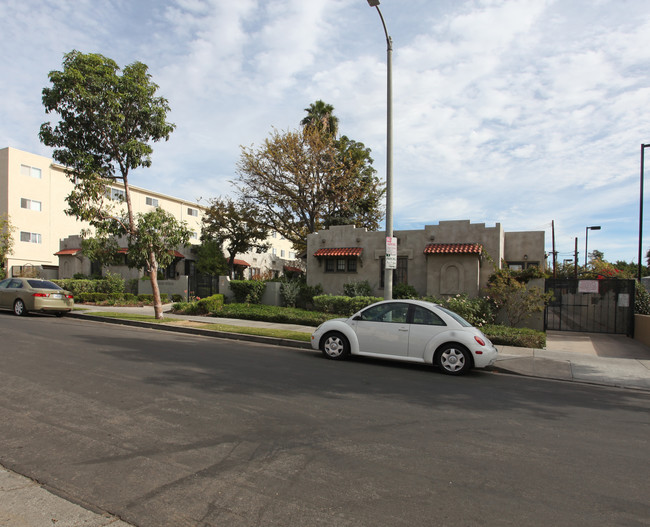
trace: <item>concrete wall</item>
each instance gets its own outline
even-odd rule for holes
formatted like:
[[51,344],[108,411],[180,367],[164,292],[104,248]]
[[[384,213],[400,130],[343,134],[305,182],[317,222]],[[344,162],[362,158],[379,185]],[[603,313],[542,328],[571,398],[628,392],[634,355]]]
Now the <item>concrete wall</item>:
[[[176,294],[180,295],[184,298],[187,298],[187,294],[189,286],[189,276],[183,275],[174,280],[158,280],[159,289],[161,294],[167,294],[170,302],[172,295]],[[151,280],[142,279],[138,281],[138,294],[152,294]]]
[[634,339],[650,347],[650,315],[635,314],[634,319]]

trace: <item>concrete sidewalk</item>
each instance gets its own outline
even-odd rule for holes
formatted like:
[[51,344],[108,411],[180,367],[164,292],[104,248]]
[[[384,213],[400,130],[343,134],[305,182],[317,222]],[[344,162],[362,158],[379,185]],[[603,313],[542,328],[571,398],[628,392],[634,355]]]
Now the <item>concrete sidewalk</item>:
[[[547,332],[547,349],[533,349],[499,346],[499,358],[493,367],[493,371],[534,377],[650,391],[650,348],[626,336],[556,332]],[[90,511],[50,492],[35,482],[0,466],[0,527],[40,527],[54,525],[58,527],[131,527],[128,523],[108,514]],[[175,327],[152,323],[128,321],[130,325],[162,330],[182,331],[227,338],[236,338],[311,349],[310,343],[261,337]],[[314,327],[209,317],[173,315],[167,312],[164,318],[253,327],[279,328],[308,333],[313,331]],[[91,316],[86,313],[104,311],[153,315],[153,307],[124,307],[92,306],[86,311],[74,311],[71,316],[121,324],[126,321]]]

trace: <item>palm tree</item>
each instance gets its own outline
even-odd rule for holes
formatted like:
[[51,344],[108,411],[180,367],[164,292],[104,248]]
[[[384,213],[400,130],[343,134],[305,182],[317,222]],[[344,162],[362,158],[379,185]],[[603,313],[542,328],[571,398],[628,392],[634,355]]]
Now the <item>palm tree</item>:
[[312,127],[321,131],[333,137],[335,137],[338,131],[338,125],[339,119],[333,115],[334,107],[321,100],[317,100],[316,102],[311,104],[308,108],[304,108],[308,115],[299,123],[305,127]]

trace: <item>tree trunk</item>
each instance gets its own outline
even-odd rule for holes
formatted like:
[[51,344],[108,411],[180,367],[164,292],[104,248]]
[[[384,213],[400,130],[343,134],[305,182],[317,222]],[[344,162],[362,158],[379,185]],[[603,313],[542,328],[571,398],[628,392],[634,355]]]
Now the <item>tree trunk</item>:
[[155,318],[159,320],[163,319],[162,304],[157,278],[157,273],[158,267],[155,255],[152,251],[149,256],[149,270],[153,295],[154,309]]

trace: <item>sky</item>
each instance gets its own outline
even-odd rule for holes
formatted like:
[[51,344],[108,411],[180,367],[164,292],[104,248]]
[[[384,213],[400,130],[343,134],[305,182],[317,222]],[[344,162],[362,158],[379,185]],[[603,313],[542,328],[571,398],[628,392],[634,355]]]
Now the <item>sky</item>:
[[[572,258],[577,237],[580,262],[584,262],[586,226],[602,226],[588,233],[589,251],[600,250],[608,261],[638,261],[641,145],[650,141],[650,4],[645,0],[381,0],[380,8],[393,43],[393,123],[394,229],[418,229],[447,220],[468,220],[491,227],[500,222],[505,231],[545,230],[547,251],[552,251],[552,221],[559,261]],[[296,130],[309,105],[320,98],[334,107],[341,133],[370,147],[379,179],[386,175],[386,40],[379,13],[364,0],[0,0],[0,149],[8,146],[51,157],[52,150],[38,142],[39,125],[56,118],[44,113],[41,97],[50,71],[62,69],[63,55],[72,50],[105,55],[122,67],[137,61],[143,62],[172,109],[168,119],[177,126],[167,142],[154,143],[153,166],[132,172],[131,184],[204,204],[213,197],[233,195],[241,147],[260,146],[273,130]],[[650,247],[650,202],[644,200],[643,255]]]

